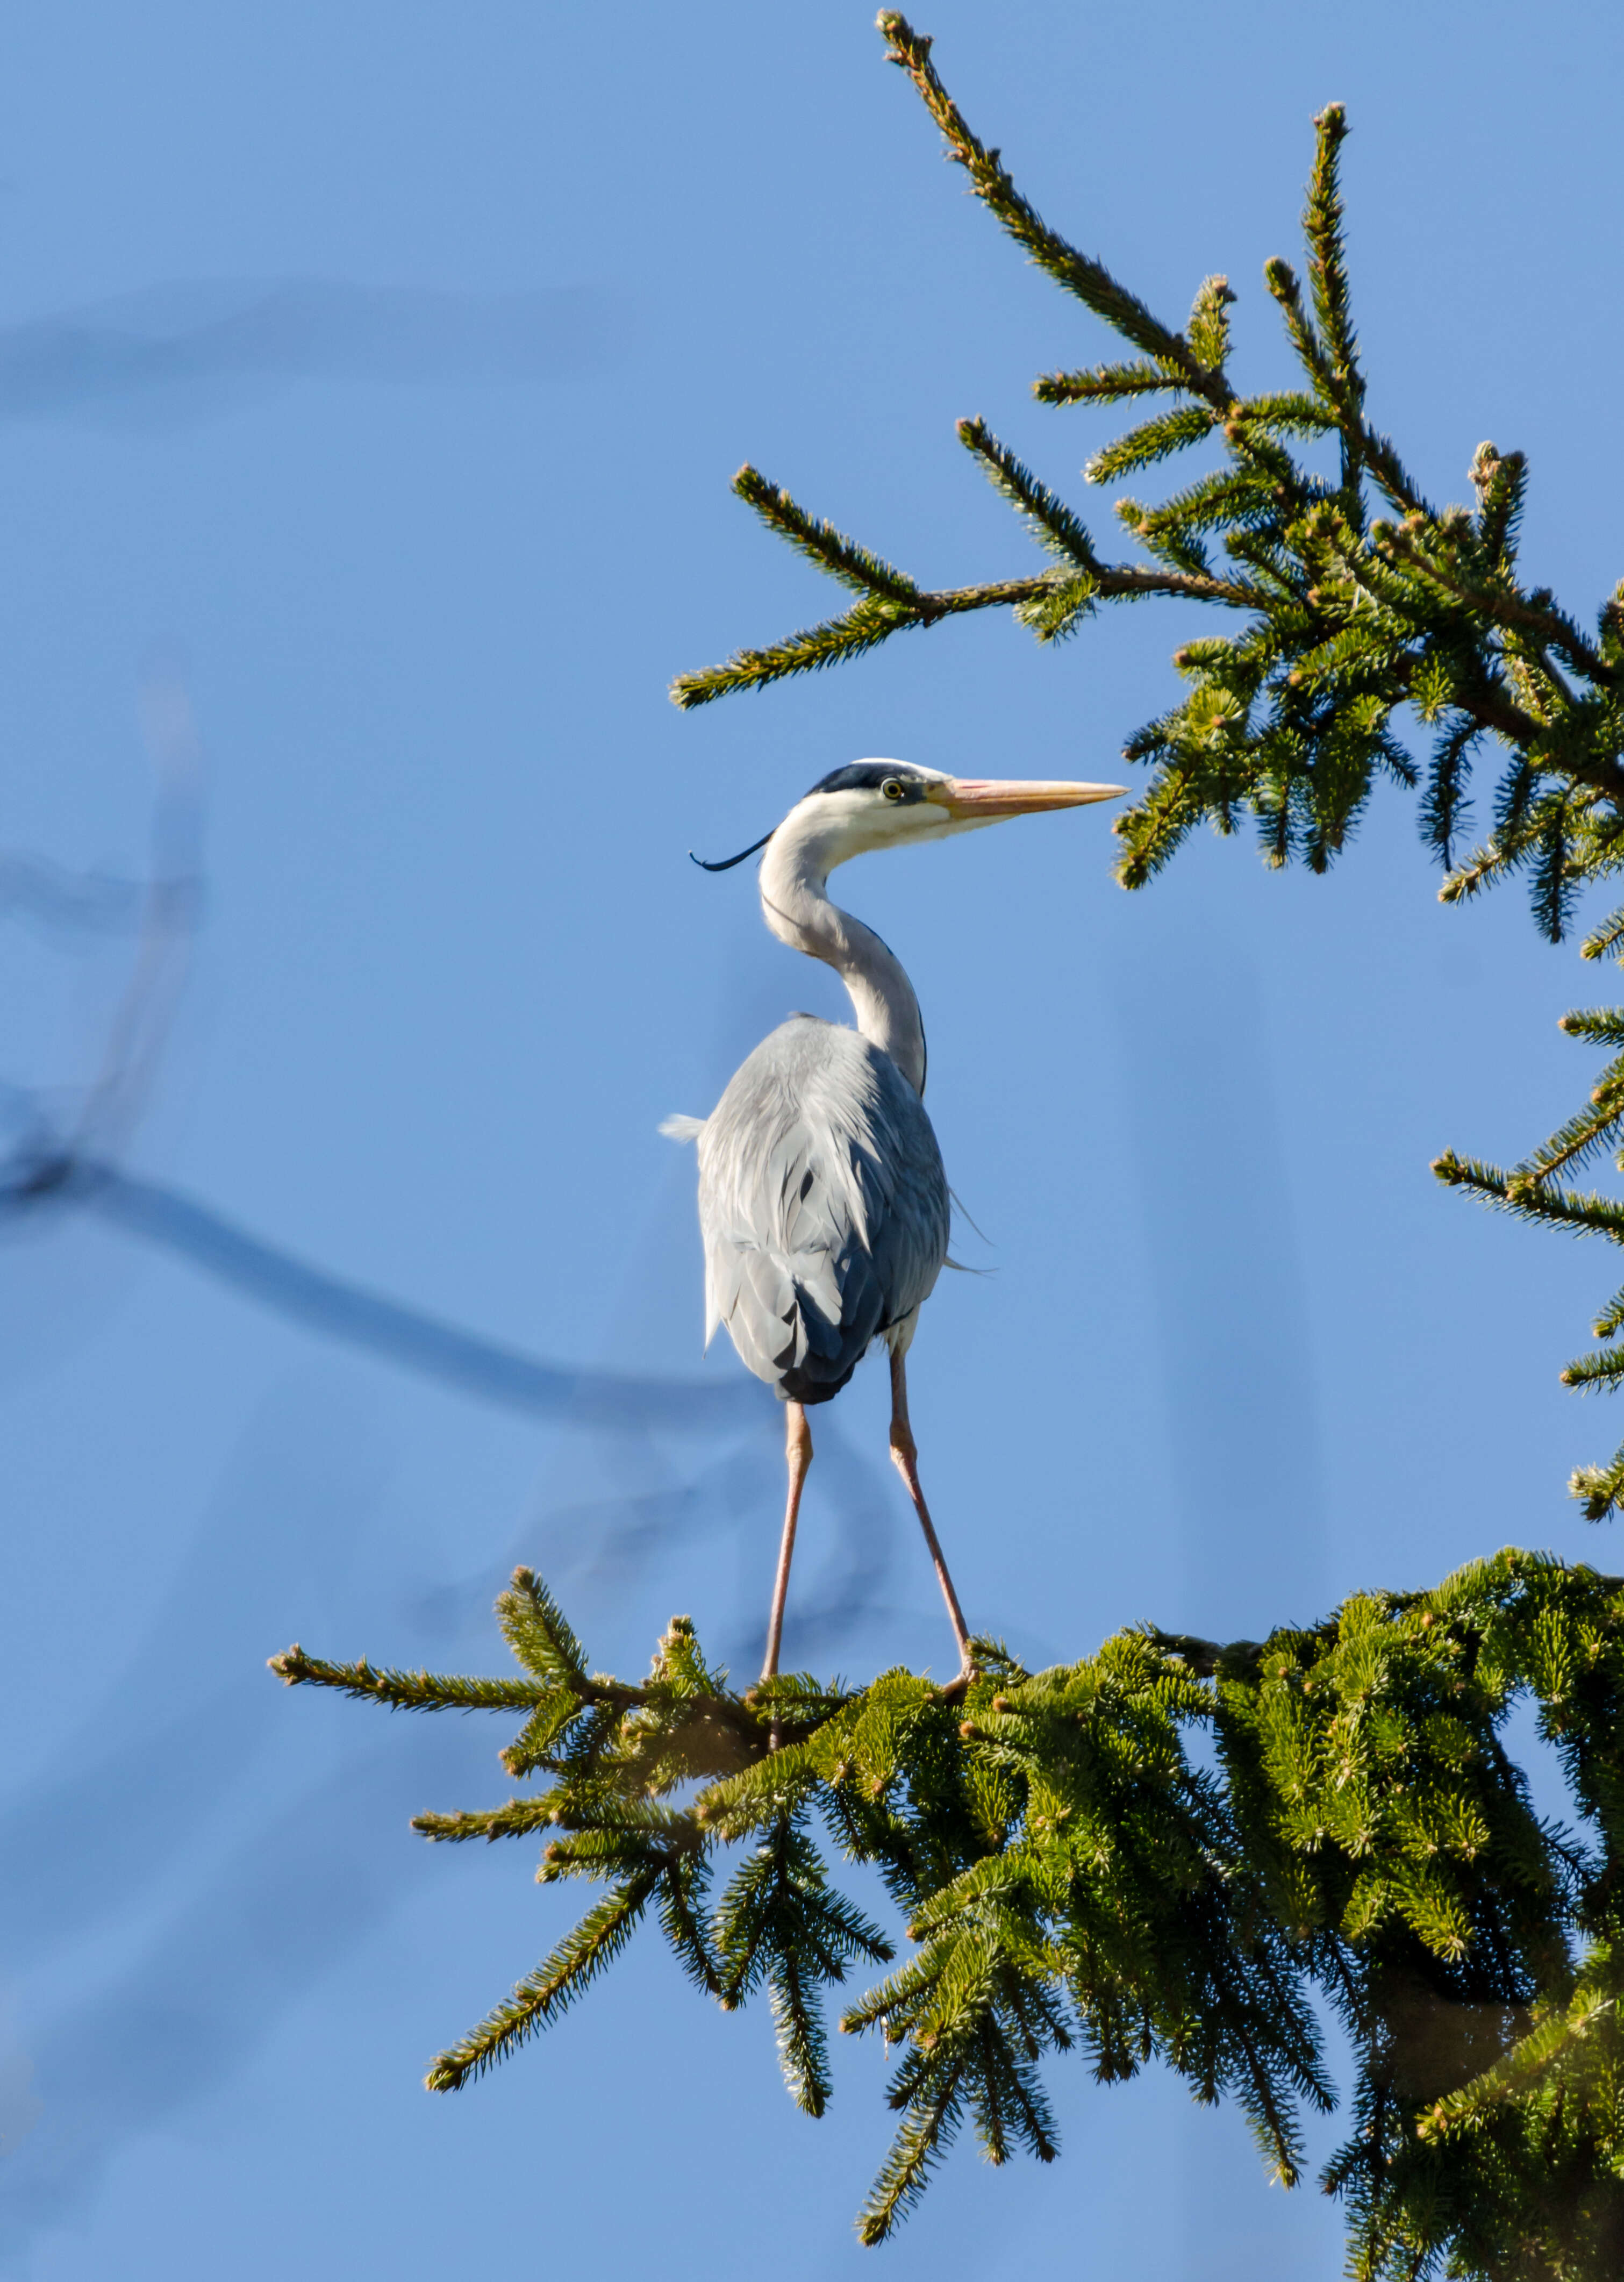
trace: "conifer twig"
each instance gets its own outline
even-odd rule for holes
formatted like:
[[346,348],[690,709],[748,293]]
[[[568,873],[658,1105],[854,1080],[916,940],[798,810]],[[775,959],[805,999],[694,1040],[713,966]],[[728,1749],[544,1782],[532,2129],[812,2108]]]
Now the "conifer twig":
[[943,134],[948,156],[966,169],[975,194],[1040,268],[1193,391],[1222,406],[1232,400],[1229,384],[1222,371],[1208,371],[1194,355],[1184,337],[1166,328],[1100,263],[1082,254],[1046,225],[1018,191],[996,151],[988,149],[973,135],[930,62],[931,40],[916,33],[902,14],[882,10],[876,21],[888,43],[888,58],[907,73]]
[[269,1668],[289,1685],[310,1684],[337,1689],[354,1698],[379,1701],[394,1709],[431,1711],[446,1709],[469,1710],[532,1709],[542,1693],[536,1682],[433,1674],[372,1667],[365,1658],[350,1665],[336,1665],[308,1656],[296,1644],[269,1660]]
[[659,1880],[662,1867],[646,1868],[612,1890],[554,1952],[470,2033],[437,2058],[425,2078],[426,2088],[439,2092],[453,2092],[481,2075],[563,2013],[628,1942]]

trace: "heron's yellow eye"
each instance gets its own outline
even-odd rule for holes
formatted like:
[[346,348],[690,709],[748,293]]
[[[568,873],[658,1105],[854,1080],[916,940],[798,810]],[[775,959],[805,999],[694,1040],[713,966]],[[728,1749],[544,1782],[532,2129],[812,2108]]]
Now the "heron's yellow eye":
[[896,802],[902,800],[905,796],[905,788],[901,782],[894,778],[884,781],[882,788],[883,796],[888,801]]

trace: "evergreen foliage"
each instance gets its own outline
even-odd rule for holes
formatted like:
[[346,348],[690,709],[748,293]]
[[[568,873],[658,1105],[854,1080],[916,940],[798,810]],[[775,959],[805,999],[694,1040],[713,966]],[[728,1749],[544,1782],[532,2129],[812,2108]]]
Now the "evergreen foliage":
[[[1447,873],[1441,894],[1453,901],[1521,871],[1542,931],[1559,940],[1582,885],[1624,868],[1624,585],[1601,606],[1593,635],[1519,573],[1516,542],[1527,474],[1523,454],[1480,444],[1469,469],[1474,507],[1432,506],[1367,415],[1343,243],[1340,156],[1348,125],[1340,105],[1321,113],[1303,218],[1308,286],[1278,257],[1263,268],[1300,373],[1286,391],[1243,395],[1226,371],[1233,291],[1221,276],[1202,282],[1182,331],[1164,323],[1109,272],[1046,224],[962,117],[931,63],[931,43],[895,12],[879,17],[890,58],[909,75],[975,193],[1033,262],[1138,352],[1126,361],[1041,376],[1034,392],[1046,405],[1133,406],[1136,423],[1089,460],[1087,480],[1110,485],[1205,446],[1201,471],[1156,504],[1123,494],[1113,505],[1140,559],[1107,562],[1079,516],[975,418],[960,423],[958,436],[1052,562],[1029,574],[950,589],[928,590],[804,510],[748,465],[734,487],[764,520],[858,595],[845,613],[672,685],[684,708],[854,657],[898,633],[968,611],[1009,607],[1044,644],[1072,635],[1106,603],[1162,594],[1214,606],[1239,621],[1233,630],[1185,643],[1174,656],[1189,694],[1129,739],[1124,756],[1152,769],[1144,795],[1118,820],[1123,884],[1145,885],[1202,819],[1227,835],[1249,819],[1270,863],[1325,869],[1348,842],[1379,779],[1420,791],[1420,828]],[[1508,749],[1485,837],[1469,850],[1471,772],[1490,737]],[[1401,714],[1433,733],[1418,757],[1400,736]]]
[[[1613,1051],[1583,1106],[1530,1155],[1509,1171],[1445,1151],[1433,1167],[1440,1178],[1525,1220],[1580,1236],[1600,1235],[1624,1246],[1624,1203],[1573,1187],[1558,1176],[1578,1168],[1599,1152],[1612,1148],[1620,1171],[1624,1161],[1624,1008],[1571,1011],[1558,1025],[1566,1035]],[[1604,1348],[1571,1362],[1561,1374],[1563,1384],[1586,1391],[1616,1391],[1624,1385],[1624,1295],[1623,1289],[1609,1299],[1591,1326]],[[1569,1488],[1590,1521],[1600,1522],[1624,1511],[1624,1450],[1623,1446],[1605,1466],[1581,1466],[1571,1476]],[[1589,959],[1618,951],[1624,924],[1616,914],[1588,937],[1581,949]]]
[[[456,2090],[559,2016],[652,1915],[691,1983],[731,2011],[765,1991],[790,2095],[814,2116],[831,2096],[825,2006],[856,1968],[893,1968],[839,2016],[892,2047],[897,2132],[859,2224],[868,2243],[890,2232],[967,2121],[991,2159],[1057,2153],[1039,2064],[1072,2050],[1106,2083],[1162,2061],[1202,2100],[1238,2100],[1276,2178],[1299,2179],[1304,2113],[1335,2106],[1325,2023],[1346,2030],[1348,2138],[1320,2178],[1344,2202],[1358,2281],[1604,2282],[1624,2270],[1624,1580],[1508,1550],[1424,1593],[1356,1595],[1322,1624],[1229,1644],[1132,1628],[1080,1662],[1032,1675],[986,1640],[967,1687],[892,1670],[861,1689],[789,1675],[739,1693],[706,1662],[688,1618],[673,1618],[641,1685],[594,1673],[556,1603],[522,1568],[497,1609],[519,1676],[479,1680],[322,1662],[295,1648],[272,1661],[280,1676],[407,1710],[508,1710],[524,1722],[501,1758],[520,1791],[492,1811],[422,1815],[415,1827],[438,1842],[548,1834],[539,1881],[586,1880],[602,1891],[567,1938],[431,2069],[431,2088]],[[1278,259],[1263,270],[1299,370],[1291,388],[1245,397],[1228,377],[1232,288],[1208,277],[1179,331],[1045,223],[946,94],[924,38],[889,11],[879,25],[981,200],[1035,263],[1123,339],[1125,359],[1038,378],[1045,404],[1131,406],[1135,423],[1090,460],[1088,480],[1113,486],[1196,450],[1199,471],[1160,501],[1115,501],[1138,557],[1107,562],[1077,513],[976,419],[958,434],[1048,559],[1026,575],[928,590],[746,467],[734,487],[763,520],[855,596],[844,613],[674,685],[685,707],[836,663],[957,613],[1007,606],[1045,644],[1072,635],[1107,602],[1168,594],[1231,613],[1228,628],[1175,653],[1187,694],[1128,742],[1149,783],[1119,824],[1123,884],[1145,885],[1202,819],[1227,835],[1249,821],[1270,863],[1330,866],[1383,777],[1419,793],[1418,822],[1454,901],[1523,872],[1541,932],[1560,940],[1583,889],[1624,868],[1624,585],[1587,632],[1518,567],[1524,457],[1479,446],[1470,508],[1430,505],[1368,415],[1342,238],[1340,106],[1322,113],[1304,215],[1307,286]],[[1439,1177],[1524,1218],[1624,1244],[1624,1204],[1570,1185],[1585,1162],[1624,1140],[1624,1008],[1568,1014],[1564,1029],[1612,1055],[1583,1108],[1511,1171],[1445,1153]],[[1578,1828],[1541,1819],[1504,1733],[1525,1700],[1566,1770]],[[1577,1388],[1624,1386],[1624,1290],[1597,1317],[1598,1349],[1563,1374]],[[1624,1449],[1572,1481],[1592,1520],[1624,1510]],[[898,1925],[874,1926],[835,1882],[840,1859],[878,1873]],[[1472,770],[1490,739],[1507,754],[1480,842],[1470,849]],[[1585,956],[1624,955],[1624,909],[1593,930]]]
[[[1075,2049],[1103,2083],[1162,2060],[1203,2100],[1237,2100],[1275,2177],[1299,2178],[1302,2112],[1334,2105],[1320,2015],[1340,2020],[1356,2059],[1348,2138],[1321,2179],[1348,2208],[1355,2275],[1381,2282],[1435,2273],[1599,2281],[1624,2263],[1624,1580],[1509,1550],[1418,1595],[1357,1595],[1322,1625],[1225,1645],[1146,1628],[1122,1632],[1081,1662],[1031,1675],[989,1641],[963,1696],[898,1669],[855,1691],[796,1674],[736,1694],[706,1662],[688,1618],[673,1618],[641,1686],[592,1676],[555,1603],[523,1568],[497,1609],[523,1677],[478,1681],[323,1663],[294,1648],[273,1662],[280,1675],[408,1710],[518,1709],[526,1721],[503,1763],[541,1783],[484,1812],[423,1814],[415,1827],[437,1842],[548,1834],[538,1880],[587,1879],[603,1893],[548,1957],[430,2069],[431,2089],[456,2090],[559,2016],[653,1913],[687,1977],[731,2011],[765,1990],[791,2097],[815,2117],[831,2093],[824,2006],[853,1969],[893,1965],[893,1939],[837,1890],[835,1859],[876,1870],[905,1929],[909,1957],[841,2012],[843,2031],[878,2031],[897,2055],[889,2098],[901,2122],[859,2223],[868,2243],[891,2232],[967,2121],[991,2162],[1058,2152],[1039,2061]],[[1539,1817],[1502,1731],[1522,1696],[1560,1754],[1581,1820],[1575,1833]]]

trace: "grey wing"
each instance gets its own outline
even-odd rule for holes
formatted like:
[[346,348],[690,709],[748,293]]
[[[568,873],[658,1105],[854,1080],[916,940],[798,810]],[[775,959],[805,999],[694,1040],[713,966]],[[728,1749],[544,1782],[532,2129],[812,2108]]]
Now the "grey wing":
[[699,1137],[701,1219],[706,1253],[707,1341],[724,1323],[745,1365],[789,1400],[821,1402],[843,1386],[874,1337],[913,1314],[934,1286],[949,1244],[949,1198],[938,1147],[922,1104],[887,1055],[850,1029],[799,1016],[773,1033],[741,1067]]

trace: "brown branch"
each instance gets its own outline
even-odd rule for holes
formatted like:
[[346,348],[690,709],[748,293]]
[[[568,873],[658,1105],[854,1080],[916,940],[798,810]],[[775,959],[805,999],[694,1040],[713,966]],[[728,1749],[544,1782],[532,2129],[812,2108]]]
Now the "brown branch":
[[[1488,691],[1452,691],[1449,702],[1459,710],[1466,712],[1484,728],[1492,730],[1520,748],[1536,742],[1545,733],[1545,726],[1511,702],[1499,700]],[[1407,690],[1414,678],[1418,661],[1407,656],[1394,661],[1393,671]],[[1620,776],[1618,790],[1624,794],[1624,775]]]
[[[1143,594],[1161,594],[1224,603],[1234,608],[1264,609],[1270,599],[1261,589],[1239,581],[1125,565],[1103,565],[1094,571],[1075,575],[1087,578],[1094,592],[1108,599]],[[921,590],[913,605],[921,623],[929,626],[943,617],[991,607],[1012,606],[1037,598],[1069,580],[1046,573],[949,590]]]

